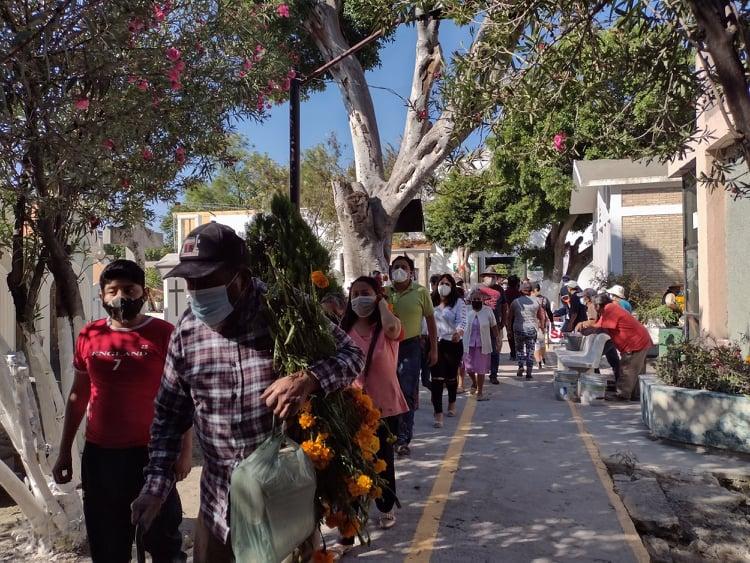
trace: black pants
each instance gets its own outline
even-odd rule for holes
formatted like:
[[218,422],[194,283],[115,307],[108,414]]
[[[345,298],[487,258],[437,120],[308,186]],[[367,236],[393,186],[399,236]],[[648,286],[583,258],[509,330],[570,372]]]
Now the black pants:
[[382,475],[388,484],[383,490],[383,496],[376,500],[376,505],[380,512],[385,513],[390,512],[397,500],[396,493],[394,446],[388,441],[389,433],[397,437],[399,425],[399,415],[384,418],[385,428],[382,424],[378,429],[378,436],[380,443],[380,448],[376,456],[387,464],[387,468]]
[[[131,504],[139,494],[145,480],[143,470],[148,461],[148,451],[146,447],[115,449],[103,448],[87,441],[82,455],[82,478],[84,514],[93,563],[123,563],[131,561],[132,546],[135,538],[135,528],[131,523]],[[150,528],[143,536],[145,549],[151,554],[154,563],[170,563],[186,561],[186,555],[181,551],[182,539],[179,529],[182,519],[182,508],[177,492],[174,488],[163,504],[160,512]]]
[[620,358],[617,350],[613,342],[610,340],[605,343],[603,353],[612,369],[614,373],[615,381],[619,380],[620,374]]
[[463,354],[463,345],[461,341],[455,343],[451,341],[441,339],[438,343],[438,360],[436,365],[432,367],[431,378],[431,396],[435,414],[443,413],[442,405],[443,401],[442,397],[444,386],[448,391],[449,403],[455,403],[457,392],[457,379],[458,371]]
[[507,332],[507,337],[509,345],[510,351],[510,360],[516,360],[517,356],[517,352],[516,343],[513,330],[509,329]]

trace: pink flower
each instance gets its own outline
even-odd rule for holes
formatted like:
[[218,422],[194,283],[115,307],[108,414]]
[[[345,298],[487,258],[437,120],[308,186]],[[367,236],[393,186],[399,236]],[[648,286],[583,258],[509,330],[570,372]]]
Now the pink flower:
[[142,152],[142,156],[144,160],[149,161],[153,159],[154,155],[150,148],[144,148]]
[[558,132],[553,138],[553,142],[555,150],[560,153],[564,152],[566,148],[566,143],[567,137],[566,133],[562,132]]
[[179,70],[175,67],[173,67],[167,72],[167,76],[170,80],[171,81],[179,81],[181,74]]
[[257,111],[260,112],[263,110],[265,102],[263,95],[259,95],[258,97],[257,104]]
[[180,81],[178,80],[172,80],[170,84],[170,88],[174,91],[178,91],[182,89],[182,85]]
[[286,4],[281,4],[277,7],[276,11],[279,17],[286,18],[290,17],[290,13],[289,6]]
[[149,82],[145,79],[140,79],[136,82],[136,86],[139,90],[144,92],[148,90],[149,86]]
[[297,74],[295,70],[294,69],[290,69],[287,74],[288,79],[292,79],[296,78]]
[[104,148],[111,151],[115,149],[115,144],[113,140],[109,138],[105,139],[102,143],[103,148]]
[[170,61],[174,62],[180,59],[181,55],[180,51],[174,47],[171,47],[166,50],[166,56]]
[[185,67],[185,62],[182,60],[178,60],[177,62],[176,60],[174,67],[177,71],[181,73],[184,71]]
[[421,122],[427,119],[428,115],[428,113],[426,109],[422,109],[424,110],[420,110],[417,114],[417,118],[419,122]]
[[253,63],[250,59],[246,58],[243,63],[242,66],[243,70],[248,71],[253,67]]
[[283,81],[281,86],[283,91],[289,91],[291,86],[291,79],[287,77]]
[[166,17],[166,13],[162,8],[161,6],[157,5],[155,5],[153,11],[154,19],[158,22],[163,22]]
[[178,147],[175,152],[175,160],[178,165],[182,165],[185,163],[186,159],[186,152],[184,148],[182,147]]
[[247,74],[247,72],[243,70],[242,70],[238,72],[238,77],[240,78],[244,78]]
[[76,100],[74,105],[77,110],[85,111],[89,108],[90,102],[88,98],[84,97],[83,97]]
[[121,187],[126,189],[130,188],[131,183],[130,183],[129,179],[125,178],[122,178],[120,182]]
[[128,28],[129,32],[134,34],[140,32],[144,27],[144,23],[138,18],[132,18],[128,23]]
[[152,108],[156,108],[160,105],[160,101],[161,101],[158,96],[154,95],[152,99]]

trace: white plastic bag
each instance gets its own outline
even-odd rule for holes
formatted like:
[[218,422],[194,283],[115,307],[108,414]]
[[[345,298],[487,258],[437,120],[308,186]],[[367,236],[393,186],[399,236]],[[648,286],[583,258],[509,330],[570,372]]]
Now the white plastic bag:
[[275,427],[272,435],[233,471],[231,479],[230,498],[231,502],[230,526],[233,551],[237,562],[279,563],[312,534],[316,526],[314,503],[316,480],[314,466],[300,446],[286,436],[279,428]]

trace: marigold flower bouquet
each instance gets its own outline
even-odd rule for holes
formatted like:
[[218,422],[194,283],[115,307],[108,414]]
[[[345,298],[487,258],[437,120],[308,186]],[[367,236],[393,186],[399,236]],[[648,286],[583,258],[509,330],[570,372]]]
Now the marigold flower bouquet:
[[[254,271],[269,286],[265,297],[268,322],[275,343],[274,358],[277,369],[286,374],[307,369],[317,361],[335,353],[335,341],[319,301],[327,292],[339,290],[336,279],[329,275],[330,257],[299,213],[287,198],[277,195],[272,200],[270,213],[258,216],[248,229],[247,240]],[[380,445],[376,434],[380,424],[380,412],[374,407],[370,398],[359,389],[349,388],[325,395],[315,395],[305,405],[289,429],[314,464],[317,474],[317,505],[320,521],[338,529],[344,537],[358,535],[361,541],[368,541],[365,526],[371,501],[381,495],[386,482],[378,475],[386,469],[385,462],[375,457]],[[324,550],[316,555],[316,559],[325,560],[328,554]]]

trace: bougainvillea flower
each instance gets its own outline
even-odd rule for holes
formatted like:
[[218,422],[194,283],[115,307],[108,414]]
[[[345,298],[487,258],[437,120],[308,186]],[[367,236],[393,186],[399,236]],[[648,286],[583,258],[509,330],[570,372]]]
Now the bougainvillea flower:
[[175,152],[175,160],[177,164],[182,165],[185,163],[186,159],[186,152],[184,148],[182,147],[178,147]]
[[128,23],[128,28],[129,32],[134,34],[140,32],[144,27],[144,23],[138,18],[132,18]]
[[103,148],[104,148],[111,151],[115,149],[115,144],[113,140],[109,138],[105,139],[102,143]]
[[82,111],[87,110],[89,106],[90,102],[88,98],[84,97],[80,98],[75,101],[75,108]]
[[142,156],[144,160],[149,161],[153,159],[154,158],[154,154],[151,149],[147,148],[144,148],[142,152]]
[[567,135],[563,132],[559,132],[554,136],[553,141],[554,146],[556,151],[561,153],[565,151],[566,145]]
[[290,17],[290,13],[289,6],[286,4],[282,4],[277,7],[276,11],[279,17],[287,18]]
[[178,80],[172,80],[170,84],[170,88],[174,91],[178,91],[182,89],[182,83]]
[[181,55],[181,53],[178,49],[174,47],[171,47],[166,50],[166,55],[167,59],[174,62],[180,59]]
[[136,87],[141,91],[147,91],[149,87],[149,82],[145,79],[139,79],[136,83]]
[[246,58],[243,63],[242,66],[243,70],[248,71],[252,68],[253,64],[253,63],[250,59]]

